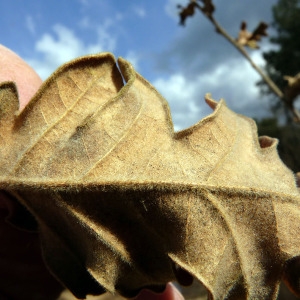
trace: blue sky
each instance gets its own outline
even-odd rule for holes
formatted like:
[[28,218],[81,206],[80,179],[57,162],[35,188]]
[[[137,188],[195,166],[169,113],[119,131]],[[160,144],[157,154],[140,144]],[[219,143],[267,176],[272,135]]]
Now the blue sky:
[[[257,74],[233,47],[222,37],[215,32],[211,24],[199,12],[192,18],[188,19],[185,27],[179,26],[176,4],[187,4],[186,0],[59,0],[48,1],[34,0],[1,0],[0,5],[1,15],[0,24],[2,31],[0,43],[12,49],[23,58],[45,79],[60,65],[76,57],[97,52],[112,52],[116,57],[121,56],[129,60],[141,74],[155,86],[170,103],[175,129],[182,129],[195,123],[210,112],[204,101],[204,95],[209,91],[216,100],[224,98],[230,108],[237,112],[253,117],[269,116],[269,104],[267,99],[261,97],[255,83],[260,78]],[[278,0],[241,0],[233,1],[215,0],[216,9],[215,17],[232,36],[236,37],[242,20],[247,21],[250,31],[262,20],[270,24],[272,19],[271,8]],[[262,51],[248,51],[259,66],[263,66]],[[262,50],[268,50],[271,46],[266,38],[262,44]]]

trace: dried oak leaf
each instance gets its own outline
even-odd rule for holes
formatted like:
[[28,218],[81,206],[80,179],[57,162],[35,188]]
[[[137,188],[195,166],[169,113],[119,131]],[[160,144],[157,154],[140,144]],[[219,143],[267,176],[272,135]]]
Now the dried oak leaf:
[[258,49],[259,47],[258,43],[256,42],[260,41],[262,36],[267,36],[267,34],[266,30],[269,26],[265,23],[261,21],[252,33],[247,30],[247,23],[243,21],[241,25],[240,31],[236,42],[242,46],[247,46],[254,49]]
[[215,7],[212,0],[201,0],[201,1],[203,4],[203,6],[199,6],[202,12],[209,18],[211,18],[215,10]]
[[14,83],[2,83],[0,90],[0,134],[2,141],[0,152],[0,188],[12,194],[32,212],[38,222],[44,258],[53,274],[79,298],[89,294],[99,294],[105,291],[118,292],[128,297],[135,295],[143,286],[161,290],[166,282],[177,278],[181,282],[183,269],[206,285],[211,299],[274,299],[282,276],[294,291],[300,295],[299,280],[300,234],[300,195],[293,175],[280,160],[276,151],[277,141],[267,137],[257,138],[255,123],[250,119],[237,114],[228,109],[222,100],[218,103],[207,97],[206,102],[215,110],[212,114],[188,129],[174,133],[167,103],[147,81],[137,74],[128,62],[120,58],[117,66],[111,54],[102,54],[80,58],[61,67],[45,82],[25,109],[18,113],[18,98]]
[[294,76],[284,76],[283,78],[287,81],[288,85],[285,90],[285,95],[286,99],[289,103],[293,103],[295,100],[300,94],[300,72],[293,77]]
[[215,9],[215,7],[212,1],[213,0],[198,0],[200,2],[204,3],[201,5],[195,0],[190,0],[189,4],[185,5],[187,6],[177,5],[177,6],[180,10],[179,14],[180,18],[180,25],[185,25],[185,22],[188,17],[192,17],[194,15],[195,11],[196,8],[200,9],[208,18],[211,18]]
[[180,25],[185,25],[186,18],[193,16],[195,12],[195,8],[197,7],[197,3],[195,1],[191,1],[188,5],[184,7],[180,5],[177,5],[177,6],[180,10],[179,14],[180,18]]

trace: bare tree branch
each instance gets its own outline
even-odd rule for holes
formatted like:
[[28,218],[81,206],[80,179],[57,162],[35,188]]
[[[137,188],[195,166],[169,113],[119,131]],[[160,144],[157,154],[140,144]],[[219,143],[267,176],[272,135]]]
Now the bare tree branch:
[[[217,22],[213,16],[214,8],[212,1],[206,1],[201,0],[204,4],[204,8],[195,0],[190,0],[190,5],[193,5],[193,9],[198,8],[203,15],[207,17],[215,27],[217,33],[221,34],[224,37],[248,60],[251,65],[259,74],[269,87],[274,94],[281,99],[281,100],[290,111],[294,118],[295,122],[300,122],[300,114],[298,110],[294,106],[293,102],[291,103],[280,89],[268,75],[264,73],[260,67],[253,61],[245,49],[235,39],[231,37],[221,25]],[[187,16],[191,16],[195,13],[191,14],[185,14],[183,19],[182,24],[184,24],[184,21]],[[207,7],[211,8],[213,9],[208,10]],[[208,6],[208,3],[209,3],[212,6]]]

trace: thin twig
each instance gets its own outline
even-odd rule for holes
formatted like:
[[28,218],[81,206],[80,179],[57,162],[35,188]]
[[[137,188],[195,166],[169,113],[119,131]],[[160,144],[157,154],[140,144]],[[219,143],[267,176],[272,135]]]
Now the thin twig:
[[259,68],[257,64],[253,61],[249,55],[241,45],[228,34],[222,26],[216,21],[212,15],[206,15],[203,11],[202,7],[197,3],[196,4],[197,8],[211,21],[215,28],[217,33],[221,34],[248,60],[251,65],[259,74],[269,87],[275,95],[279,97],[282,102],[287,106],[293,115],[295,120],[295,122],[300,122],[300,114],[294,106],[288,105],[284,94],[269,76],[264,73],[261,68]]
[[272,80],[272,79],[263,72],[251,58],[242,46],[237,43],[217,22],[212,16],[210,19],[215,26],[217,32],[224,36],[228,41],[234,45],[237,49],[250,63],[253,68],[260,74],[264,81],[268,84],[271,89],[280,99],[284,99],[284,95],[282,92]]

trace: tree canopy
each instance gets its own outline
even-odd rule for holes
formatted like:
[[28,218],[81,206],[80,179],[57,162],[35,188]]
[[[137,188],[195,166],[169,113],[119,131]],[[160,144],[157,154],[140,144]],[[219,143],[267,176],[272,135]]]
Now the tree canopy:
[[[273,6],[273,21],[272,26],[277,32],[270,38],[270,42],[278,47],[278,49],[274,49],[264,53],[263,55],[266,62],[265,68],[267,73],[271,78],[286,95],[288,102],[293,102],[299,93],[290,94],[291,90],[287,91],[288,87],[291,86],[292,81],[300,71],[300,0],[279,0],[277,4]],[[271,93],[270,88],[263,82],[259,82],[263,92],[267,94]],[[276,99],[276,104],[280,103],[280,99]]]

